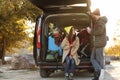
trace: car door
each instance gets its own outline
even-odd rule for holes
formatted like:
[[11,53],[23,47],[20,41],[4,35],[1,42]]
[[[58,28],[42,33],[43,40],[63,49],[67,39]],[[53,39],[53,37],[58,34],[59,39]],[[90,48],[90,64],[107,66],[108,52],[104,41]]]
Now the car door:
[[36,20],[35,28],[34,33],[33,46],[34,44],[33,50],[33,54],[36,65],[38,65],[38,59],[40,59],[40,54],[41,56],[40,52],[41,46],[41,25],[43,24],[41,24],[43,16],[43,15],[39,16],[38,16]]

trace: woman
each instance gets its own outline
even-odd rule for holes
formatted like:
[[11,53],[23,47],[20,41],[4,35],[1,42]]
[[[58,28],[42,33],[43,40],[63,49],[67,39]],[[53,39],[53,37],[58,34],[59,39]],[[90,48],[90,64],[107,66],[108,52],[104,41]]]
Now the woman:
[[74,71],[75,69],[75,65],[79,65],[80,59],[79,61],[77,51],[79,47],[79,40],[75,33],[75,31],[74,27],[70,27],[67,29],[68,28],[64,28],[68,30],[67,31],[66,30],[67,34],[63,40],[61,44],[61,46],[63,50],[62,62],[65,66],[65,69],[64,67],[65,70],[64,69],[65,72],[65,80],[73,80]]

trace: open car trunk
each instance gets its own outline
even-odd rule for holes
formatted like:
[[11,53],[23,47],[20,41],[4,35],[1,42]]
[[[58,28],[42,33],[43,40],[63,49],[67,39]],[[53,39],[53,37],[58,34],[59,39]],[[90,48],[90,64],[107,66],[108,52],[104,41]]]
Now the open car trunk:
[[91,18],[89,14],[85,13],[65,13],[61,14],[54,14],[46,17],[47,22],[46,20],[46,22],[50,23],[48,22],[52,23],[56,24],[56,25],[61,27],[62,28],[64,26],[68,26],[72,25],[79,26],[79,29],[81,27],[82,28],[87,27],[91,25]]
[[[91,35],[86,39],[86,34],[87,36],[89,35],[85,33],[87,32],[83,32],[87,27],[91,28],[92,26],[92,22],[91,15],[88,13],[91,13],[90,6],[90,0],[28,0],[32,3],[39,8],[43,10],[44,14],[43,12],[44,15],[38,19],[39,22],[37,23],[41,29],[40,41],[40,45],[41,47],[39,52],[40,56],[38,56],[38,61],[37,61],[40,68],[40,75],[43,77],[47,77],[56,70],[59,69],[61,69],[61,71],[64,67],[62,63],[61,64],[62,56],[62,48],[61,50],[61,54],[60,51],[59,52],[55,52],[58,51],[58,44],[60,49],[60,46],[60,45],[66,34],[65,28],[66,28],[70,26],[74,26],[74,27],[76,31],[76,35],[78,36],[80,44],[83,44],[79,46],[78,52],[79,58],[81,61],[80,65],[77,66],[76,69],[80,69],[84,68],[89,69],[92,67],[91,64],[90,60],[91,48]],[[53,33],[53,29],[54,29],[57,28],[59,32],[59,37],[58,34]],[[35,36],[36,40],[38,35],[39,38],[38,34],[37,36]],[[35,48],[37,48],[35,44],[34,47]],[[82,40],[84,40],[84,44],[82,41]],[[85,42],[84,38],[85,39],[87,40]],[[57,49],[56,47],[57,44]],[[56,54],[58,55],[53,55]],[[37,49],[36,50],[37,52]]]
[[[89,15],[90,14],[82,13],[63,13],[59,14],[54,14],[48,15],[44,21],[43,27],[44,26],[42,31],[44,31],[42,40],[41,40],[43,45],[44,45],[41,50],[45,53],[44,54],[45,57],[48,53],[49,54],[50,49],[48,48],[52,45],[53,45],[55,44],[50,44],[48,43],[52,43],[54,42],[50,42],[49,37],[50,35],[51,37],[54,28],[57,27],[55,28],[59,29],[59,32],[62,37],[60,38],[63,39],[64,39],[65,35],[66,35],[65,30],[65,28],[70,26],[74,26],[75,30],[79,33],[83,30],[87,28],[87,27],[91,27],[91,19]],[[88,50],[86,50],[87,53],[85,54],[85,58],[88,58],[90,53],[91,53],[89,49],[90,49],[89,47]],[[80,36],[80,40],[82,35],[84,37],[87,35],[83,35],[87,33],[86,32],[84,33],[81,35]],[[44,58],[43,62],[44,61],[47,59],[44,57]],[[61,44],[61,42],[59,39],[59,43]],[[49,62],[51,60],[47,60]],[[86,38],[89,39],[91,38]],[[59,60],[58,57],[57,59]],[[78,35],[77,33],[76,35]],[[84,47],[83,45],[82,47]],[[56,59],[55,61],[57,61]],[[88,47],[88,44],[87,45]]]
[[63,12],[67,10],[67,11],[71,12],[72,9],[74,11],[75,9],[75,12],[82,12],[80,11],[85,12],[86,12],[90,10],[90,6],[91,4],[90,0],[28,0],[31,2],[36,6],[41,9],[45,12],[55,12],[53,13],[58,12]]

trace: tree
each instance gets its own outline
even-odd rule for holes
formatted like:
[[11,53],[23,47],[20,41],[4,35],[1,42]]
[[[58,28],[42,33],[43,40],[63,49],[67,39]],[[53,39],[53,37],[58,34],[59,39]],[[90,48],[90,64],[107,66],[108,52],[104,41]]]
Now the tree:
[[25,24],[26,20],[31,20],[35,21],[35,19],[38,15],[42,14],[42,11],[36,7],[31,4],[28,0],[0,0],[0,60],[1,58],[4,64],[4,61],[5,51],[11,51],[13,47],[17,47],[15,48],[19,47],[17,48],[21,47],[21,44],[18,43],[21,41],[25,41],[23,40],[28,39],[28,36],[26,32],[25,33],[25,29],[27,29],[26,25]]
[[115,27],[113,41],[114,41],[114,45],[110,47],[107,49],[106,50],[107,55],[116,56],[120,56],[120,27],[119,29],[120,25],[120,20],[118,20]]
[[116,24],[115,29],[114,36],[113,40],[114,38],[114,43],[116,44],[120,44],[120,27],[119,29],[120,25],[120,19],[119,19]]

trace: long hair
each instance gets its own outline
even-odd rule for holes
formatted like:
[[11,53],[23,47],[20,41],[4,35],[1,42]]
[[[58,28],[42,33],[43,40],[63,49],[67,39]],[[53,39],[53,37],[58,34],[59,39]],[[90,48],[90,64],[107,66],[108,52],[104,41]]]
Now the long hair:
[[73,31],[72,31],[74,27],[71,27],[70,31],[68,35],[68,38],[69,44],[72,39],[73,42],[76,38],[76,34],[73,34]]

